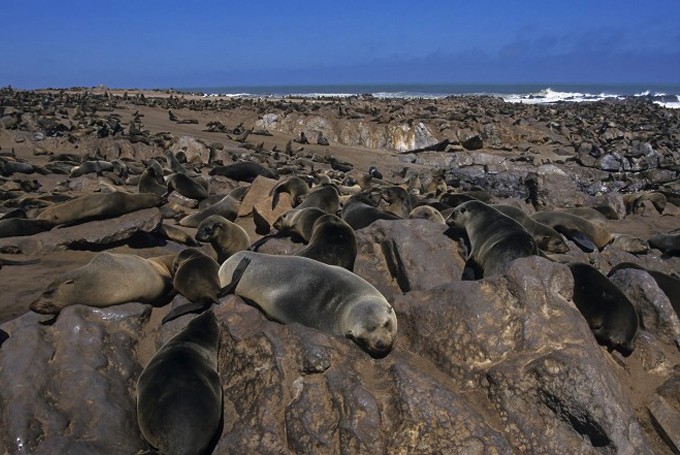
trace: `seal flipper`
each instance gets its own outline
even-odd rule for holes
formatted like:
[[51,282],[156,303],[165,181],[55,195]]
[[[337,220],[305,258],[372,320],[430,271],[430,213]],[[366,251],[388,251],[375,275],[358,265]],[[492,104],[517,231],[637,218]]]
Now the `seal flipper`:
[[227,286],[222,287],[218,293],[218,298],[221,298],[227,295],[234,293],[236,288],[244,273],[251,261],[251,259],[243,257],[233,272],[231,282],[226,285]]
[[56,314],[55,314],[50,318],[46,320],[37,322],[41,325],[45,326],[49,326],[53,325],[56,321],[58,317],[58,313]]
[[410,284],[401,258],[394,239],[384,240],[380,245],[388,267],[391,276],[396,279],[398,285],[401,291],[405,293],[411,290]]
[[220,303],[210,300],[199,300],[199,301],[187,303],[176,308],[166,315],[162,320],[161,324],[164,324],[186,314],[191,313],[201,313],[206,310],[210,308],[213,303]]
[[557,225],[553,227],[556,231],[564,235],[569,239],[573,241],[581,250],[588,253],[593,252],[597,250],[597,248],[594,244],[591,239],[579,231],[574,229],[570,229],[562,225]]

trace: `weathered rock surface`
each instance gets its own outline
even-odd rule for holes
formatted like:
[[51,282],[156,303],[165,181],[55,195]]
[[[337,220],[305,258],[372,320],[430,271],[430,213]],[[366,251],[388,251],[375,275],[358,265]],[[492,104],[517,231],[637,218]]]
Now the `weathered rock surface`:
[[151,233],[159,227],[162,221],[161,213],[158,208],[149,208],[122,215],[116,218],[114,223],[110,220],[93,221],[74,226],[53,228],[52,230],[27,237],[9,237],[0,239],[0,248],[7,248],[14,247],[26,254],[62,250],[72,247],[88,247],[96,246],[100,247],[127,240],[139,233]]
[[[400,295],[393,299],[399,322],[399,336],[394,350],[384,359],[373,359],[348,340],[327,335],[298,324],[285,326],[268,320],[256,309],[235,296],[226,297],[215,310],[221,329],[219,368],[225,392],[223,433],[214,453],[478,453],[651,453],[636,416],[606,357],[610,355],[597,345],[585,321],[570,300],[572,279],[567,267],[536,257],[516,260],[506,277],[472,282],[451,281],[446,270],[429,270],[441,280],[449,279],[448,283]],[[135,380],[154,352],[193,316],[186,315],[158,329],[158,316],[147,306],[133,303],[104,309],[75,306],[64,309],[53,326],[40,326],[36,315],[28,314],[1,327],[11,335],[0,350],[0,378],[1,426],[7,429],[0,444],[32,453],[81,452],[133,453],[145,445],[137,428],[134,401]],[[379,225],[368,239],[407,230],[403,227]],[[423,220],[410,221],[410,229],[431,235]]]

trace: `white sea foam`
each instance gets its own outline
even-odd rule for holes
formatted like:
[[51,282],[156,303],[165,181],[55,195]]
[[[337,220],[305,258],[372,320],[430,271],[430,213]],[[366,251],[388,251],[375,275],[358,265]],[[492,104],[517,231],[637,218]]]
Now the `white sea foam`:
[[576,92],[566,92],[558,91],[548,88],[538,92],[526,94],[520,94],[498,95],[508,102],[516,103],[535,104],[544,104],[555,103],[560,101],[581,102],[587,102],[598,101],[608,99],[621,99],[625,98],[619,95],[603,93],[595,94]]

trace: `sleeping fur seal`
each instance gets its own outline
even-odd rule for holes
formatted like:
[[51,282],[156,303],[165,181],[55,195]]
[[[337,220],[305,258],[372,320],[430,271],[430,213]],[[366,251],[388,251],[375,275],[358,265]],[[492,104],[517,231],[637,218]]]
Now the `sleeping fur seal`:
[[77,222],[83,222],[95,219],[104,219],[113,218],[124,214],[143,209],[163,205],[167,201],[162,197],[153,193],[134,194],[122,192],[91,194],[82,196],[46,207],[35,219],[50,221],[58,225]]
[[386,356],[392,348],[397,332],[397,320],[394,310],[381,293],[364,279],[341,267],[329,265],[304,257],[271,255],[252,252],[240,252],[228,259],[220,268],[219,275],[221,284],[229,283],[239,262],[246,257],[252,261],[235,287],[235,294],[256,305],[271,319],[286,324],[297,322],[333,335],[348,337],[373,356]]
[[81,304],[98,307],[105,307],[130,302],[138,302],[156,304],[173,295],[172,280],[166,257],[145,259],[136,255],[103,252],[96,255],[88,264],[65,273],[53,281],[41,295],[29,307],[32,311],[43,314],[59,313],[62,309],[70,305]]

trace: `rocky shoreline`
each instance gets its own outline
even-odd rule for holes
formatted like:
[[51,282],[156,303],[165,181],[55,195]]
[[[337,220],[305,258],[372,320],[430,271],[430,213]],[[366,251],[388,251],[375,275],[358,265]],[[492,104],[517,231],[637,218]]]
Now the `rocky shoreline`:
[[[627,235],[646,241],[660,234],[678,233],[680,209],[680,112],[643,100],[541,105],[513,104],[491,97],[468,96],[439,99],[380,99],[367,96],[313,99],[204,98],[152,91],[65,90],[21,91],[0,88],[0,235],[0,266],[3,293],[0,326],[9,336],[0,348],[0,445],[10,453],[133,453],[146,447],[136,422],[135,387],[137,377],[159,347],[191,320],[190,314],[161,326],[163,316],[186,300],[178,295],[169,306],[131,302],[102,309],[78,304],[65,308],[51,326],[27,308],[57,275],[86,264],[101,251],[152,257],[176,254],[189,246],[197,230],[179,225],[179,220],[200,210],[203,202],[172,193],[167,204],[100,220],[56,227],[33,235],[15,235],[6,219],[35,219],[47,207],[75,196],[116,191],[137,193],[140,176],[155,159],[168,175],[175,162],[207,182],[207,201],[216,202],[236,188],[248,187],[233,217],[255,243],[294,202],[283,192],[278,207],[272,208],[271,188],[293,174],[317,183],[324,174],[350,197],[353,187],[380,189],[402,185],[420,199],[441,202],[441,194],[485,197],[489,203],[513,205],[528,213],[590,206],[608,215],[604,227],[612,236]],[[465,246],[448,235],[445,225],[422,219],[379,220],[357,231],[358,252],[353,271],[376,287],[395,309],[400,326],[394,350],[383,359],[373,359],[351,342],[297,324],[279,325],[236,296],[227,296],[214,308],[222,334],[218,362],[224,395],[224,426],[213,453],[676,453],[680,448],[680,322],[672,296],[665,294],[648,272],[625,268],[611,276],[643,317],[633,353],[626,357],[599,344],[573,301],[574,280],[566,265],[537,256],[515,260],[506,274],[475,281],[460,280],[465,266]],[[653,245],[633,254],[615,242],[588,252],[569,239],[566,260],[590,263],[605,274],[624,261],[677,278],[680,273],[678,253]],[[257,163],[274,174],[241,181],[216,174],[213,169],[246,160]],[[268,241],[260,251],[290,255],[303,246],[285,237]],[[393,272],[385,242],[395,246],[408,287]]]

